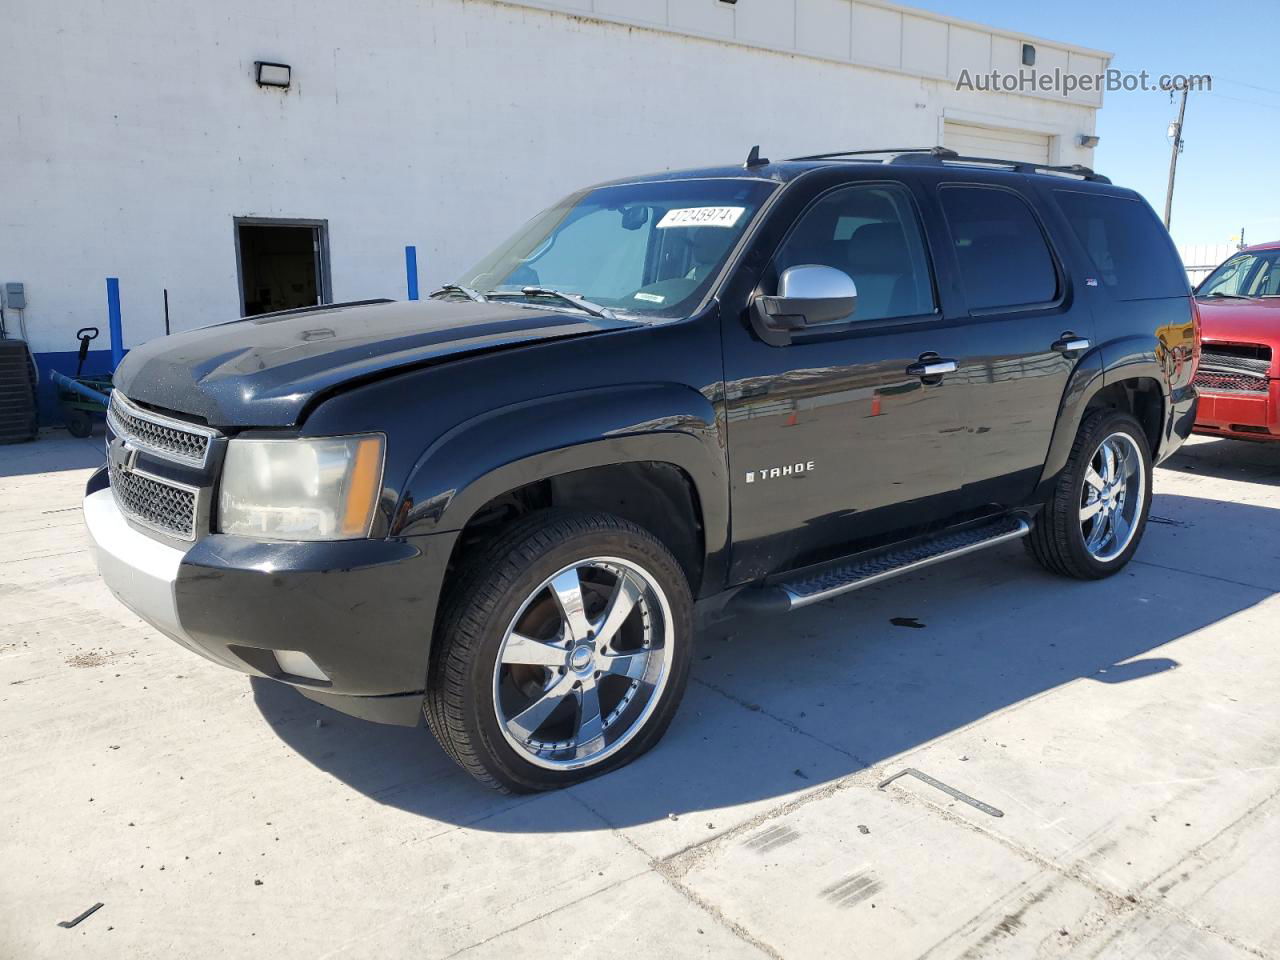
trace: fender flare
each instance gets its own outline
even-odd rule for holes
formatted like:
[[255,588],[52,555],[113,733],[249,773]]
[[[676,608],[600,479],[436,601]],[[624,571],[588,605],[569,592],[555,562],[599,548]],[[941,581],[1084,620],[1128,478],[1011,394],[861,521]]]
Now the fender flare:
[[1106,384],[1110,385],[1123,381],[1142,378],[1152,379],[1159,384],[1163,399],[1167,402],[1170,392],[1168,363],[1169,359],[1168,349],[1162,340],[1148,335],[1118,338],[1101,345],[1101,350]]
[[1149,337],[1126,337],[1100,345],[1082,357],[1073,372],[1064,391],[1056,423],[1037,490],[1039,499],[1046,497],[1058,475],[1066,465],[1073,443],[1090,402],[1103,388],[1125,381],[1143,378],[1153,380],[1160,385],[1163,405],[1162,428],[1169,409],[1169,389],[1166,370],[1160,362]]
[[413,466],[394,515],[390,535],[457,534],[483,505],[495,497],[529,483],[596,466],[643,461],[665,462],[681,470],[689,478],[704,524],[705,576],[719,575],[729,541],[728,465],[714,406],[704,394],[687,386],[669,383],[641,383],[558,394],[499,408],[457,425],[432,443]]

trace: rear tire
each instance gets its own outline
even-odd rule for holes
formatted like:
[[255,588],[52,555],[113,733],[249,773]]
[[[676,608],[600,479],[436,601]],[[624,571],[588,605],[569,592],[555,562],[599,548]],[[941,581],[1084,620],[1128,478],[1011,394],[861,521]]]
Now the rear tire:
[[1080,427],[1067,462],[1031,534],[1023,541],[1031,555],[1048,570],[1077,579],[1099,579],[1113,575],[1125,566],[1136,551],[1144,533],[1151,502],[1152,460],[1146,435],[1137,420],[1128,413],[1107,409],[1088,414]]
[[692,597],[683,571],[666,547],[644,529],[612,515],[553,510],[536,513],[522,520],[472,561],[452,586],[432,652],[424,710],[431,729],[449,755],[480,782],[506,792],[528,792],[565,787],[624,765],[651,748],[665,732],[684,692],[692,656]]

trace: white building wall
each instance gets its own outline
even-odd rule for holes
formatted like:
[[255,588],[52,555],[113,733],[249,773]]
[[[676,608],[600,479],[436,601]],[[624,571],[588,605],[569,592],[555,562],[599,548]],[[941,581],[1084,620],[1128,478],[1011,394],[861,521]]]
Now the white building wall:
[[[36,352],[72,350],[77,327],[106,324],[104,277],[120,277],[127,347],[163,333],[162,289],[168,288],[174,331],[234,318],[240,312],[233,216],[327,219],[333,296],[338,300],[405,295],[403,247],[417,244],[423,291],[456,275],[540,208],[581,185],[636,172],[742,160],[754,142],[773,158],[840,148],[931,145],[939,141],[944,117],[1051,133],[1056,160],[1089,162],[1074,138],[1093,131],[1096,103],[954,90],[958,65],[1015,67],[1020,42],[1012,36],[886,5],[838,0],[567,0],[543,3],[484,0],[220,0],[216,3],[122,0],[102,5],[10,0],[0,81],[0,280],[26,283],[28,329]],[[282,61],[293,66],[293,87],[284,93],[254,85],[254,60]],[[1103,56],[1039,43],[1040,56],[1066,63]]]
[[[1015,74],[1021,67],[1021,45],[1030,41],[1037,49],[1036,69],[1051,72],[1056,68],[1077,73],[1098,74],[1107,68],[1111,54],[972,23],[879,0],[736,0],[735,4],[716,0],[505,0],[518,5],[728,41],[780,52],[830,59],[837,62],[899,70],[924,77],[956,80],[966,68],[972,74],[996,70]],[[1068,98],[1069,102],[1101,106],[1101,90],[1077,90]],[[1057,93],[1036,93],[1031,95],[1061,102]]]

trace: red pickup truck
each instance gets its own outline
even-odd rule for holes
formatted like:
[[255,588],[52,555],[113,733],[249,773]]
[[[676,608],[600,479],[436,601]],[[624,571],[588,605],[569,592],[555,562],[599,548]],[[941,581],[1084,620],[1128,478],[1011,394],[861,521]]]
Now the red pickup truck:
[[1280,240],[1245,248],[1222,263],[1197,288],[1195,294],[1202,322],[1202,353],[1195,381],[1200,397],[1194,432],[1247,440],[1280,441]]

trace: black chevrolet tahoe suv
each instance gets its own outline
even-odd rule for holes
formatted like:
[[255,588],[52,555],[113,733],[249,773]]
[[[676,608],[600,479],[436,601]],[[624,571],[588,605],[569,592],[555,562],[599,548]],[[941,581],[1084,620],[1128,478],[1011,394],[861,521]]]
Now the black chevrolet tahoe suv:
[[696,623],[797,609],[907,571],[1020,537],[1043,566],[1071,578],[1105,578],[1128,563],[1144,531],[1155,464],[1178,448],[1195,420],[1199,324],[1180,261],[1164,229],[1141,197],[1088,170],[966,158],[938,148],[911,153],[822,156],[771,164],[753,152],[745,165],[628,178],[573,194],[526,224],[504,245],[425,301],[336,304],[258,316],[153,341],[130,352],[117,371],[108,422],[108,464],[90,479],[83,508],[103,579],[125,604],[173,640],[225,667],[282,682],[333,708],[372,720],[416,724],[422,713],[447,753],[481,782],[509,791],[561,787],[622,765],[654,745],[670,722],[688,681]]

